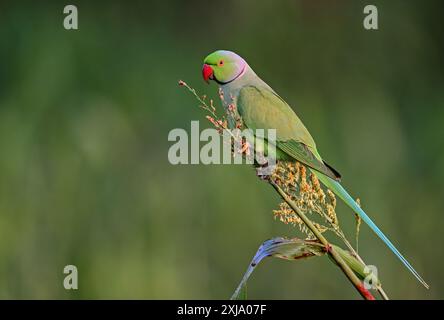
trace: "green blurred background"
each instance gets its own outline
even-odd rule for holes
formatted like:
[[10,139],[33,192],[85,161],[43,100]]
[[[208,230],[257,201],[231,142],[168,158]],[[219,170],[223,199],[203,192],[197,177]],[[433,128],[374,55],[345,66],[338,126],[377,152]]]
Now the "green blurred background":
[[[369,264],[376,264],[385,289],[392,298],[444,298],[443,255],[444,105],[442,14],[444,8],[441,1],[242,1],[214,1],[99,2],[85,1],[0,3],[0,153],[0,298],[62,298],[225,299],[231,295],[261,242],[274,236],[300,236],[299,230],[273,220],[272,211],[280,201],[274,190],[257,179],[249,166],[170,165],[167,158],[169,130],[176,128],[190,129],[190,120],[202,120],[201,126],[208,126],[190,93],[176,85],[181,78],[201,92],[216,96],[216,85],[206,86],[200,74],[203,57],[217,49],[236,50],[296,110],[313,135],[323,156],[341,172],[346,186],[430,284],[431,290],[424,289],[366,226],[361,229],[360,252]],[[342,273],[325,257],[295,262],[268,259],[258,267],[249,284],[249,298],[304,299],[360,299]],[[80,30],[68,31],[63,28],[63,6],[69,3],[78,5]],[[371,3],[379,8],[379,31],[367,31],[362,27],[364,5]],[[69,292],[63,288],[63,268],[72,263],[79,269],[79,290]],[[351,240],[354,236],[353,212],[340,205],[339,218]]]

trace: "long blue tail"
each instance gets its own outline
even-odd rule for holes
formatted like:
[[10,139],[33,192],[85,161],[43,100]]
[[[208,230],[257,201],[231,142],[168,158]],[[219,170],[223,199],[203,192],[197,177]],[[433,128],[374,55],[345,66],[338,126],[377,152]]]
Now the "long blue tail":
[[348,193],[342,186],[340,183],[320,173],[313,171],[322,183],[344,201],[355,213],[359,215],[364,222],[375,232],[378,236],[390,249],[401,261],[418,280],[420,282],[428,289],[429,287],[428,285],[418,273],[403,256],[392,243],[363,210],[358,206],[356,202]]

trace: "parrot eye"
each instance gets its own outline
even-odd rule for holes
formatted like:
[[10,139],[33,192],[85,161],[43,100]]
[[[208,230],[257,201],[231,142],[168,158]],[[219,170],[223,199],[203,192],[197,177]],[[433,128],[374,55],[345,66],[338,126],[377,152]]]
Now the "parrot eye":
[[223,66],[224,65],[224,61],[222,60],[220,60],[218,64],[219,66]]

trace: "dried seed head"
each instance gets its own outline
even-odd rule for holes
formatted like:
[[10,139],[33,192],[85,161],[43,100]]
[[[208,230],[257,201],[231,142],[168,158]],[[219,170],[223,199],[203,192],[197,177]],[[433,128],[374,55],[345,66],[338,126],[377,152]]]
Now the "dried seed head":
[[[323,219],[330,227],[330,228],[315,221],[312,221],[321,233],[329,229],[335,231],[340,230],[337,216],[335,211],[336,205],[336,198],[333,192],[323,188],[318,178],[312,172],[308,178],[307,168],[298,162],[278,162],[276,170],[272,176],[273,180],[282,188],[291,199],[300,212],[307,214],[315,214]],[[275,217],[279,216],[280,220],[286,223],[299,224],[302,232],[306,233],[308,237],[312,236],[311,232],[307,229],[297,214],[289,206],[285,206],[286,210],[284,211],[281,203],[280,210],[274,210]]]
[[331,204],[334,207],[332,208],[336,208],[336,199],[335,195],[331,190],[327,189],[327,194]]

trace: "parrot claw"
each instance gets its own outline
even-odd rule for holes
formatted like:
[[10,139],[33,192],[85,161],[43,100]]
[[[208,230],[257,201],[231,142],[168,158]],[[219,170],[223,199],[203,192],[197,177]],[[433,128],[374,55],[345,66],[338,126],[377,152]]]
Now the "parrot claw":
[[260,158],[260,160],[257,164],[256,169],[255,167],[256,173],[256,174],[260,179],[264,181],[268,181],[275,171],[276,167],[276,163],[271,163],[265,158]]
[[271,176],[270,174],[267,174],[263,172],[266,171],[263,167],[256,167],[255,170],[256,170],[256,174],[259,179],[263,181],[268,181]]

